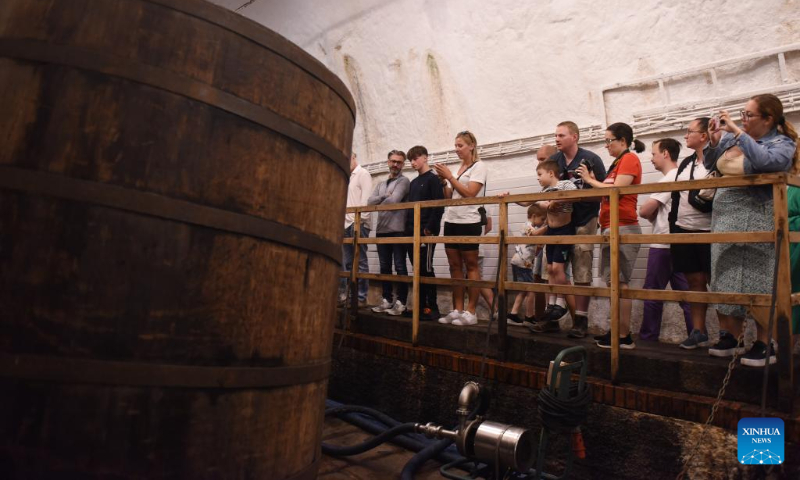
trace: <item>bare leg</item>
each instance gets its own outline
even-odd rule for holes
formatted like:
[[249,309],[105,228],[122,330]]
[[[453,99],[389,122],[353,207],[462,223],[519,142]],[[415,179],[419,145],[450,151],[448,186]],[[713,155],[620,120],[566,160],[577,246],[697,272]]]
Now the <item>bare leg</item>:
[[528,317],[534,316],[535,308],[535,300],[536,296],[534,292],[528,292],[525,296],[525,315]]
[[717,312],[719,320],[720,328],[721,330],[725,330],[736,338],[738,338],[742,331],[743,319],[734,317],[729,315],[722,314]]
[[523,301],[526,297],[525,292],[518,292],[515,297],[515,299],[511,309],[511,314],[518,314],[519,310],[522,305]]
[[[447,248],[445,250],[449,265],[450,275],[452,279],[464,279],[464,273],[462,269],[462,256],[460,250]],[[464,311],[464,286],[452,286],[452,292],[453,310]]]
[[[707,333],[705,321],[707,306],[706,304],[695,303],[691,303],[690,306],[692,321],[695,329],[703,333]],[[696,272],[694,273],[686,273],[684,274],[688,283],[689,289],[690,291],[707,292],[708,276],[706,272]],[[720,325],[722,325],[722,321],[720,318]]]
[[[467,270],[467,278],[471,280],[480,280],[480,274],[478,266],[478,250],[471,251],[461,251],[461,258]],[[469,299],[466,310],[475,315],[477,304],[481,289],[476,287],[471,287],[468,289]],[[463,289],[462,287],[461,300],[461,305],[463,305]],[[451,262],[451,273],[453,270],[453,266]]]

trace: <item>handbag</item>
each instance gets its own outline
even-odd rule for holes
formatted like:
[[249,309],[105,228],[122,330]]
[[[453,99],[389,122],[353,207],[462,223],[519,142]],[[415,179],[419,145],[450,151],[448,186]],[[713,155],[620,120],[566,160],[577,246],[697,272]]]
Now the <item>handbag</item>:
[[[744,162],[745,157],[741,149],[738,146],[734,145],[724,151],[722,155],[717,160],[713,168],[705,178],[719,178],[723,176],[745,175]],[[706,201],[713,201],[716,190],[715,188],[701,189],[696,195]]]

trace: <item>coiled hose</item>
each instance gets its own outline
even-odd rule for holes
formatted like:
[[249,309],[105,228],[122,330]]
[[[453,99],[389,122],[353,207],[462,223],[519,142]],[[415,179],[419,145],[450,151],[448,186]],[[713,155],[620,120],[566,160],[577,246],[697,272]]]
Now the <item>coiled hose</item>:
[[567,400],[560,399],[547,388],[540,390],[538,397],[538,409],[542,424],[548,431],[554,432],[568,430],[575,428],[584,423],[588,415],[588,407],[592,400],[591,390],[587,384],[582,392],[578,392],[577,384],[573,384],[570,389],[570,394]]

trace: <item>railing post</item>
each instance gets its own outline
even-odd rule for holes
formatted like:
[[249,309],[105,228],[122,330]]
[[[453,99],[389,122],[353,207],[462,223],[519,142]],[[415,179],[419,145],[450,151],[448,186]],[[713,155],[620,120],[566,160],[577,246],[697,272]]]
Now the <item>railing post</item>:
[[420,257],[421,239],[421,209],[419,203],[415,203],[414,208],[414,225],[413,250],[413,277],[412,286],[413,290],[412,303],[413,312],[412,317],[412,345],[417,347],[418,341],[420,304],[419,300],[420,296],[420,269],[421,261]]
[[790,265],[787,183],[775,183],[773,187],[774,215],[776,250],[778,250],[778,232],[782,232],[780,252],[778,263],[775,318],[776,320],[774,333],[777,343],[778,376],[779,382],[778,389],[779,395],[778,404],[780,410],[795,413],[800,407],[800,399],[796,398],[794,394],[793,360],[792,355],[793,350],[791,324],[792,315],[791,296],[791,263]]
[[357,286],[358,277],[357,273],[358,269],[360,253],[359,242],[360,236],[361,212],[357,209],[354,215],[353,234],[353,257],[350,274],[350,289],[349,289],[351,305],[351,310],[353,316],[357,316],[358,306],[358,284]]
[[[499,280],[497,288],[497,298],[495,302],[498,306],[498,359],[505,362],[507,347],[507,306],[505,284],[507,273],[507,245],[506,240],[508,228],[508,203],[503,200],[499,204],[499,234],[500,238],[498,256],[498,276]],[[493,315],[494,311],[489,314]]]
[[611,348],[611,380],[615,385],[618,381],[619,363],[619,331],[620,309],[619,254],[620,239],[619,234],[619,192],[617,188],[612,188],[609,195],[610,219],[610,230],[609,234],[610,254],[610,326]]

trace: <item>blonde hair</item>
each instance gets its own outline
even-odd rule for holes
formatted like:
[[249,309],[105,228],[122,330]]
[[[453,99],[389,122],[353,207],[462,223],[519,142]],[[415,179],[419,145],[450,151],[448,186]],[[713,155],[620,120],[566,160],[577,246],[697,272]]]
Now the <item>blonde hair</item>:
[[480,161],[478,150],[477,141],[475,136],[472,132],[465,130],[457,134],[455,138],[458,139],[460,138],[466,141],[468,145],[473,146],[472,155],[472,164]]
[[[798,134],[792,123],[785,119],[782,103],[778,97],[772,94],[759,94],[750,98],[758,104],[759,113],[764,116],[768,116],[772,117],[778,132],[788,137],[797,144],[798,140]],[[793,158],[792,173],[800,173],[800,151],[796,146]]]
[[581,139],[580,138],[580,133],[579,128],[575,122],[569,121],[563,121],[558,124],[557,127],[567,127],[568,130],[573,134],[577,136],[577,140]]

